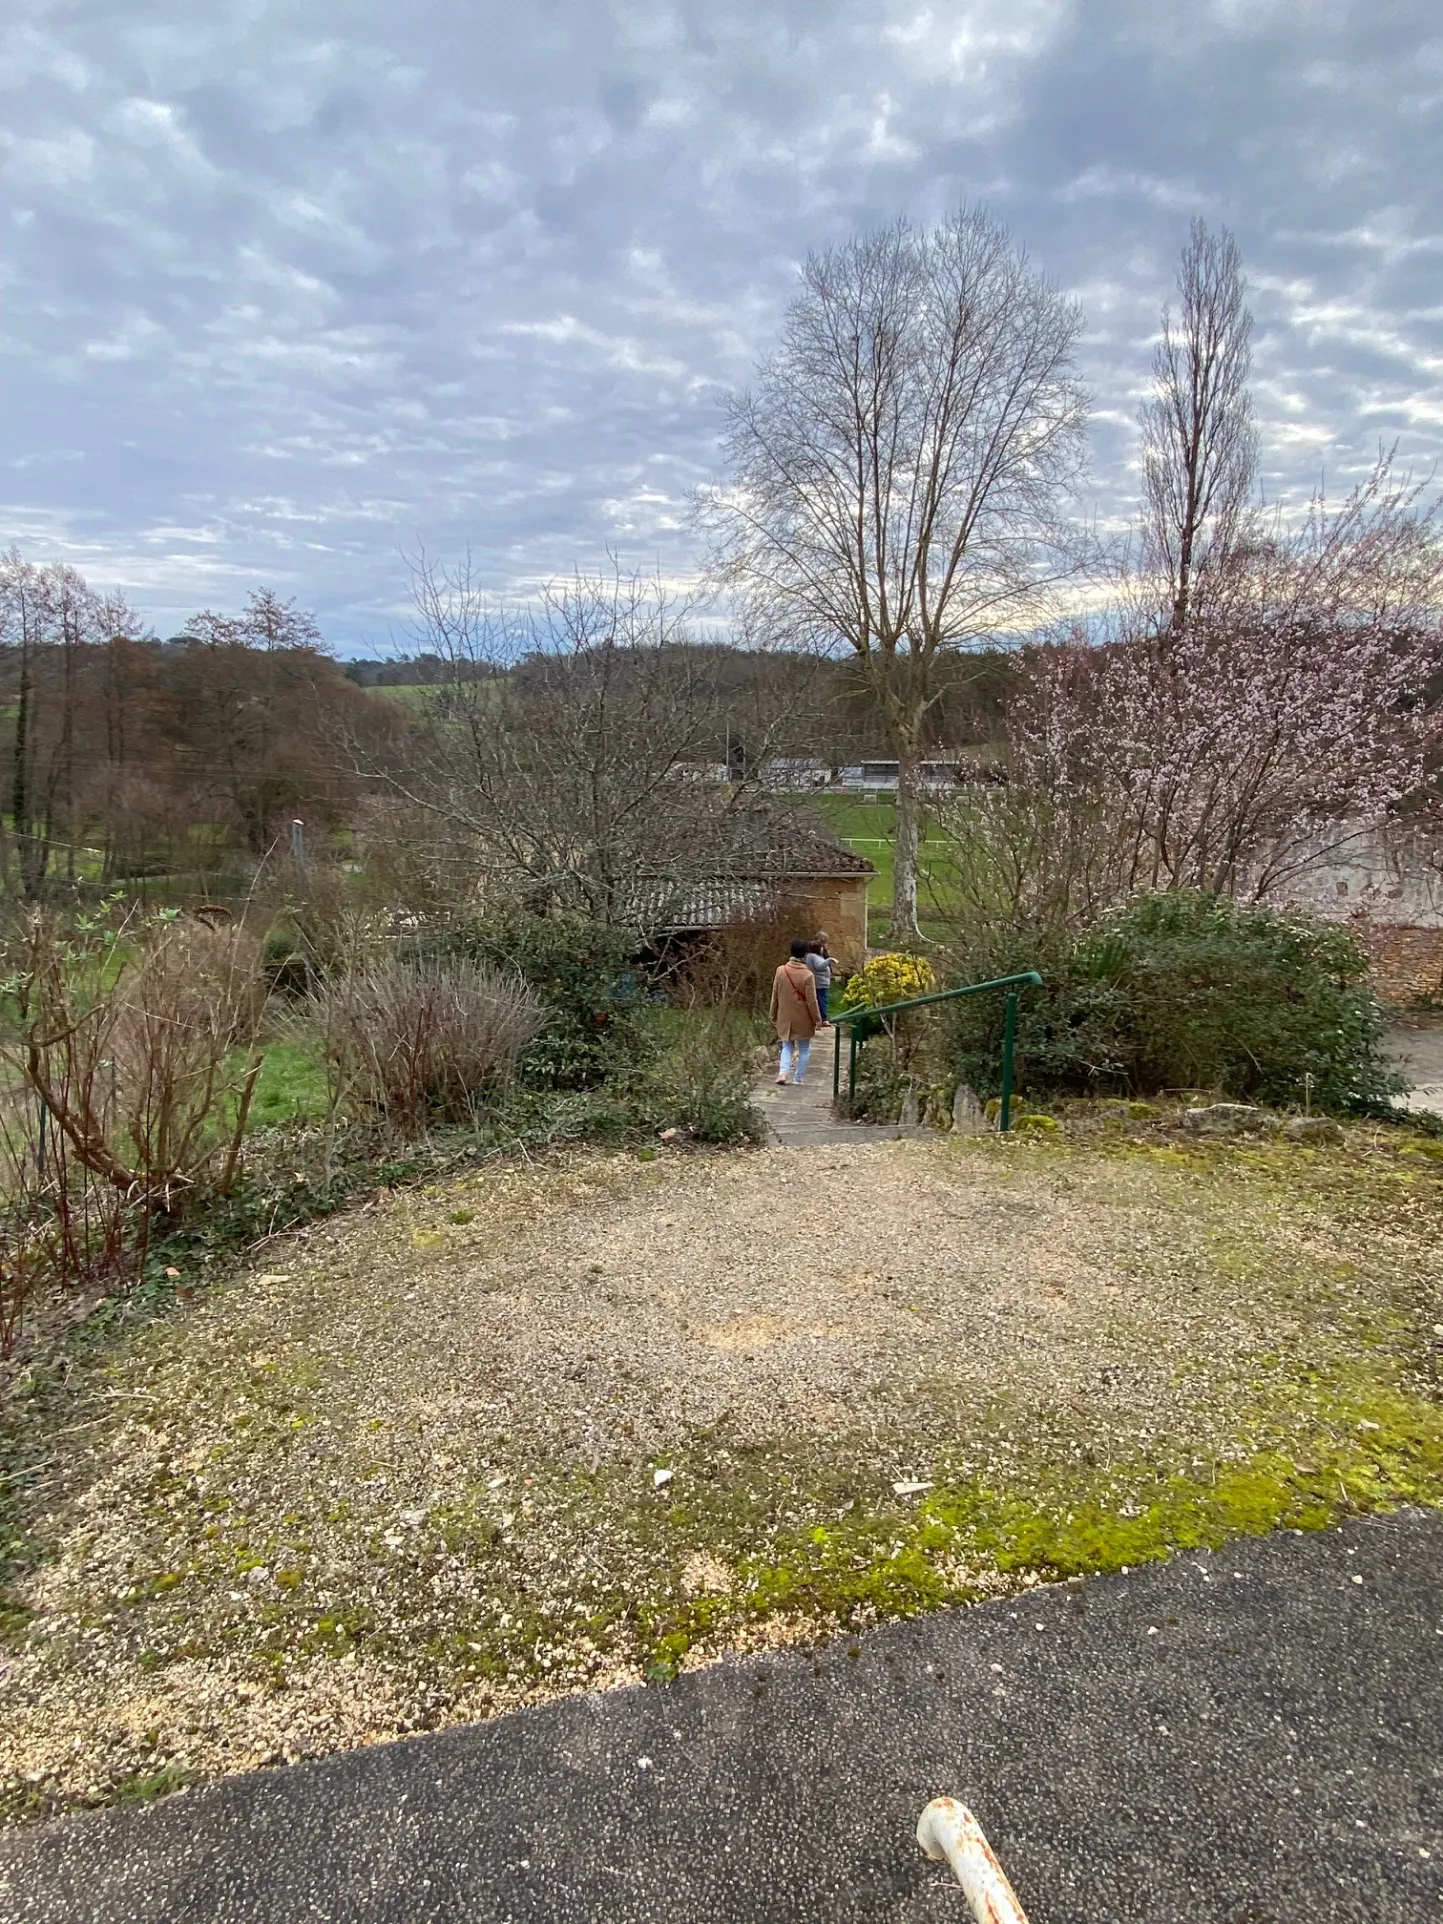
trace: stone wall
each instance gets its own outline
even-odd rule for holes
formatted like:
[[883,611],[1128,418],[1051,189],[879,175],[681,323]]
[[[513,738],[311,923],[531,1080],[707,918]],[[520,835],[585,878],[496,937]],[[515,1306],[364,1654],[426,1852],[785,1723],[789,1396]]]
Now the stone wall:
[[1269,902],[1288,902],[1331,920],[1347,920],[1366,913],[1375,924],[1413,929],[1443,928],[1443,850],[1431,839],[1373,832],[1351,835],[1337,847],[1321,847],[1303,871],[1268,893]]
[[1268,899],[1273,904],[1297,906],[1330,921],[1347,923],[1373,960],[1373,985],[1383,1001],[1400,1009],[1443,1000],[1443,851],[1434,838],[1372,832],[1350,836],[1340,848],[1320,849],[1317,859]]
[[838,969],[848,974],[864,966],[867,954],[867,894],[869,875],[855,875],[790,881],[782,894],[786,913],[797,920],[799,935],[806,937],[825,929],[829,939],[829,950]]
[[1427,1003],[1443,1004],[1443,927],[1419,927],[1375,923],[1365,915],[1353,918],[1353,928],[1373,960],[1373,984],[1382,1001],[1399,1008],[1414,1007]]

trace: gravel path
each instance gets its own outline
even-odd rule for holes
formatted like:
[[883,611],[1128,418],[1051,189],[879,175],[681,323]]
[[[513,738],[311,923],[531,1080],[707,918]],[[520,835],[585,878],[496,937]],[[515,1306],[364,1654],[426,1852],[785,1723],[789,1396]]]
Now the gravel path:
[[1036,1580],[977,1505],[988,1491],[1025,1522],[1055,1481],[1123,1520],[1151,1515],[1160,1491],[1254,1459],[1328,1468],[1322,1500],[1374,1503],[1427,1425],[1406,1403],[1420,1332],[1437,1323],[1443,1165],[1359,1135],[1345,1150],[1182,1149],[1166,1141],[857,1141],[733,1154],[595,1157],[495,1171],[427,1192],[405,1192],[292,1241],[268,1268],[125,1337],[36,1404],[31,1464],[19,1486],[29,1565],[0,1681],[0,1791],[20,1816],[337,1750],[671,1667]]

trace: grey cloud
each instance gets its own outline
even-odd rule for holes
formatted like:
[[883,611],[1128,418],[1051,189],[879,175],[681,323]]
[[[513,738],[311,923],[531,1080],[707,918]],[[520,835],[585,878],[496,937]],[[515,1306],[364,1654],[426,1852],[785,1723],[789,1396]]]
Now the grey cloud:
[[30,4],[0,72],[0,394],[10,432],[0,452],[0,536],[71,554],[103,581],[127,582],[158,623],[265,579],[319,607],[341,646],[383,642],[404,588],[400,546],[473,547],[499,588],[599,559],[608,543],[682,574],[697,561],[682,504],[715,462],[719,395],[769,342],[801,254],[870,222],[983,196],[1088,311],[1087,366],[1098,404],[1095,501],[1113,519],[1129,508],[1132,417],[1161,300],[1191,211],[1234,226],[1253,274],[1269,491],[1306,491],[1321,467],[1345,476],[1384,435],[1422,463],[1443,447],[1437,190],[1443,49],[1430,0],[1295,0],[1207,7],[1128,0],[877,0],[495,4],[497,0],[260,0],[200,13],[176,0],[90,0],[63,8]]

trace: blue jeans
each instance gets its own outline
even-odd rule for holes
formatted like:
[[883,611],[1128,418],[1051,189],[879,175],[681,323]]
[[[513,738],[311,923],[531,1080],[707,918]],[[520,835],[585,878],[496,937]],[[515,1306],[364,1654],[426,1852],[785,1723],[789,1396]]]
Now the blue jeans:
[[811,1044],[810,1039],[784,1039],[781,1044],[779,1077],[786,1080],[795,1058],[795,1074],[793,1078],[796,1085],[802,1084],[809,1057]]
[[821,1020],[824,1024],[828,1021],[827,1010],[829,991],[829,983],[825,984],[818,981],[816,990]]

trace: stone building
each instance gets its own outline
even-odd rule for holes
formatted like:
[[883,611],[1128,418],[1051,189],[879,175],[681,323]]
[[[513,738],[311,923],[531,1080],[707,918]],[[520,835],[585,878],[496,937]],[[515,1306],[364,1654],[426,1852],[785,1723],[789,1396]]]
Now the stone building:
[[1443,1004],[1443,847],[1433,838],[1415,834],[1363,832],[1323,856],[1269,899],[1303,907],[1325,919],[1349,922],[1372,957],[1376,987],[1383,1001],[1401,1008]]
[[712,860],[699,865],[701,871],[670,891],[660,913],[637,918],[670,939],[696,938],[750,921],[779,919],[794,926],[798,938],[826,930],[833,959],[841,971],[850,973],[866,963],[868,890],[876,868],[809,811],[758,798],[729,812]]

